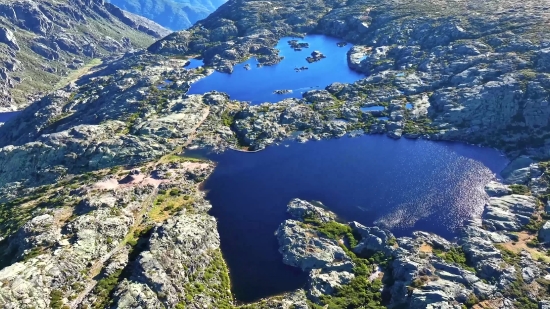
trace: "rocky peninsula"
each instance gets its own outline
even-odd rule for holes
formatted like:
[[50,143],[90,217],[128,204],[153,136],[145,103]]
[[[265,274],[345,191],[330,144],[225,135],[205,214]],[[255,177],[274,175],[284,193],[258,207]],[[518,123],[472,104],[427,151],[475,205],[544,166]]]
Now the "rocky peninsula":
[[[0,308],[381,308],[550,308],[549,242],[549,182],[548,96],[550,33],[547,28],[550,7],[540,0],[467,2],[354,0],[350,1],[231,1],[187,31],[174,32],[148,48],[105,60],[93,72],[36,100],[15,118],[0,127]],[[305,288],[242,306],[231,296],[229,274],[221,253],[215,219],[207,213],[210,207],[199,187],[216,166],[212,162],[188,158],[182,153],[190,148],[259,150],[293,136],[302,140],[341,137],[348,134],[386,134],[392,138],[422,138],[473,143],[502,149],[513,161],[502,173],[502,183],[489,183],[485,189],[489,200],[481,217],[467,222],[454,242],[419,230],[410,237],[395,238],[388,230],[340,221],[324,207],[296,199],[288,205],[290,219],[282,223],[276,233],[283,263],[308,271],[309,279]],[[201,95],[185,95],[191,84],[217,70],[231,73],[235,64],[254,56],[265,66],[282,60],[274,46],[283,36],[301,36],[313,32],[333,36],[356,45],[348,54],[348,66],[367,75],[353,84],[334,83],[321,90],[306,91],[301,98],[256,106],[233,100],[224,93],[212,92]],[[187,57],[202,56],[206,67],[186,69]],[[384,106],[377,115],[361,111],[361,106]]]

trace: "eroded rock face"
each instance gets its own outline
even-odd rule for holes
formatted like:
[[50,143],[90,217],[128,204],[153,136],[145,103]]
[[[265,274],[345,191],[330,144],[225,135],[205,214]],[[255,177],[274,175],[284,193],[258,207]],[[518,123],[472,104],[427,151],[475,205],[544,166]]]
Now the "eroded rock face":
[[490,230],[495,230],[518,231],[529,222],[531,215],[536,211],[536,199],[531,196],[527,196],[514,194],[500,197],[494,197],[490,198],[489,203],[486,207],[483,216],[483,224],[487,226]]
[[17,51],[21,50],[20,49],[20,48],[15,37],[15,36],[12,31],[6,28],[2,27],[0,27],[0,42],[7,44],[9,47]]
[[[120,308],[137,308],[147,299],[146,304],[162,304],[169,307],[173,307],[184,300],[188,291],[185,291],[185,284],[193,284],[195,280],[207,280],[198,278],[205,275],[199,272],[215,262],[212,257],[214,251],[219,250],[219,237],[216,232],[216,222],[213,217],[203,214],[198,215],[184,214],[173,218],[154,230],[149,240],[149,250],[142,252],[136,261],[135,268],[128,282],[123,283],[115,293]],[[203,298],[191,304],[191,308],[200,308],[204,306],[212,306],[216,301],[212,299]],[[150,288],[156,295],[147,292]],[[158,297],[159,293],[164,297]]]

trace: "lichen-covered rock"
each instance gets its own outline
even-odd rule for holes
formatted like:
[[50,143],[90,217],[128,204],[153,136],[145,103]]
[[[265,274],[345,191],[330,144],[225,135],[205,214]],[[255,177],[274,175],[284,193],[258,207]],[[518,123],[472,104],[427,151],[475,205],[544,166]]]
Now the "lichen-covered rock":
[[[307,271],[316,268],[322,268],[334,266],[336,261],[340,262],[351,261],[350,258],[339,245],[337,241],[321,236],[318,231],[304,227],[301,222],[293,220],[287,220],[281,224],[277,230],[276,235],[279,242],[279,251],[283,256],[283,262],[288,265],[301,268],[302,270]],[[348,264],[352,267],[352,264]]]
[[334,271],[332,270],[324,271],[320,269],[315,269],[310,272],[309,281],[309,298],[315,300],[313,301],[318,301],[320,296],[327,295],[332,295],[337,289],[343,285],[351,283],[350,282],[355,276],[353,273],[345,271]]
[[[194,308],[201,308],[209,305],[214,306],[219,299],[212,298],[207,291],[200,295],[194,295],[186,288],[186,284],[192,284],[203,281],[206,286],[211,286],[210,280],[218,280],[218,277],[210,278],[204,274],[209,267],[219,267],[215,263],[224,263],[216,255],[215,251],[219,250],[219,237],[216,231],[216,222],[214,218],[205,214],[182,214],[170,219],[165,223],[154,230],[149,240],[149,249],[141,253],[137,260],[129,282],[124,283],[119,286],[115,294],[120,308],[137,308],[142,304],[162,304],[169,307],[173,307],[182,302],[188,297],[193,301],[185,307]],[[154,295],[148,291],[155,291]]]

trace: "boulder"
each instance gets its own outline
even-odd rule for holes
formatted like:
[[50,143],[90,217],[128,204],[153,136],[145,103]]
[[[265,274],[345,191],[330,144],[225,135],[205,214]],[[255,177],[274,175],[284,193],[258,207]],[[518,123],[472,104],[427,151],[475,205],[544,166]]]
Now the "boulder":
[[362,237],[359,243],[356,247],[352,248],[355,253],[360,254],[366,251],[374,252],[379,251],[389,255],[393,252],[393,245],[388,243],[391,239],[395,240],[394,236],[388,231],[382,229],[378,227],[368,227],[364,226],[359,223],[354,221],[349,224],[355,233],[357,233]]
[[287,205],[287,211],[293,218],[301,221],[305,218],[312,218],[324,223],[330,222],[335,220],[335,216],[333,213],[322,208],[314,205],[309,202],[302,200],[298,199],[294,199]]
[[507,186],[499,182],[493,181],[492,181],[485,186],[485,192],[491,197],[500,197],[506,195],[512,194],[512,190]]
[[537,52],[537,53],[534,60],[536,61],[536,67],[538,71],[545,72],[550,72],[550,48],[546,48]]
[[544,301],[539,301],[538,305],[538,309],[550,309],[550,301],[546,300],[542,300]]

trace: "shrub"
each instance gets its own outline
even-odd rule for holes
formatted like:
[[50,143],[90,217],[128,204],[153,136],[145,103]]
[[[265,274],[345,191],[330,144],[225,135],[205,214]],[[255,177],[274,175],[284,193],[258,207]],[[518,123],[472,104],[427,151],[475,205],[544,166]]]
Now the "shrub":
[[62,291],[55,289],[57,290],[52,290],[50,294],[50,307],[56,309],[60,309],[62,308],[64,304],[62,298],[63,300],[63,295]]
[[522,185],[515,184],[511,185],[509,187],[512,191],[513,194],[518,194],[525,195],[530,193],[529,187],[525,186],[527,185]]

